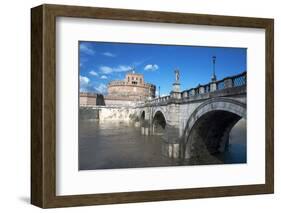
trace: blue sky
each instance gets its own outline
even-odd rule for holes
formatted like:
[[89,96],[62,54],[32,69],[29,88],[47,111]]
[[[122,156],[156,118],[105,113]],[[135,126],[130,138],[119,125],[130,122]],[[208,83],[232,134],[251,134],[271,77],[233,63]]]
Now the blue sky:
[[139,44],[80,41],[79,43],[80,91],[89,92],[94,92],[106,94],[106,84],[113,80],[123,80],[127,71],[134,67],[137,73],[143,73],[145,82],[156,84],[157,90],[160,85],[160,95],[166,95],[170,93],[175,78],[174,71],[177,67],[180,71],[180,76],[181,90],[183,90],[195,87],[199,84],[204,84],[210,82],[213,68],[212,61],[212,57],[216,55],[216,74],[218,80],[222,78],[240,73],[247,70],[246,59],[246,48],[203,47],[195,46],[158,45],[154,44]]

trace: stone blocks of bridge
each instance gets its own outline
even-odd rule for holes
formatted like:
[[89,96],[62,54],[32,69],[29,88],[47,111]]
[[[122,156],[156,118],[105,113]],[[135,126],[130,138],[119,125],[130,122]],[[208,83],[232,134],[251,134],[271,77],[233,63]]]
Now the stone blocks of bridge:
[[163,141],[162,146],[162,154],[170,158],[180,158],[180,142],[179,129],[176,127],[168,125],[165,130],[164,134],[162,136]]
[[233,80],[230,78],[226,78],[224,81],[224,86],[225,88],[229,88],[233,87]]
[[180,144],[178,143],[164,143],[166,142],[162,143],[162,154],[167,157],[174,159],[176,159],[180,158]]
[[217,86],[216,82],[214,82],[210,84],[210,91],[212,92],[217,90]]
[[141,134],[144,135],[148,136],[151,135],[151,126],[148,120],[144,120],[143,122],[142,120],[141,127]]

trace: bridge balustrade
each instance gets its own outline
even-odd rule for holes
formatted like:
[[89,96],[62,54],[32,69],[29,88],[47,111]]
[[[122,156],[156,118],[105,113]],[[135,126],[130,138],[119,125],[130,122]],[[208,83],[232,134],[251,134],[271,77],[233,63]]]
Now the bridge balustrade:
[[233,87],[242,86],[242,85],[246,85],[246,73],[245,71],[244,75],[240,75],[236,76],[233,78],[232,77],[233,83]]
[[217,90],[221,90],[225,88],[224,80],[222,80],[217,82],[216,81],[217,86]]
[[198,87],[189,89],[190,90],[186,90],[181,93],[182,97],[182,98],[186,98],[197,95],[211,92],[217,90],[222,90],[228,88],[246,85],[246,72],[243,72],[243,73],[230,77],[225,78],[221,80],[215,82],[211,82],[205,85],[198,85]]
[[[180,94],[181,99],[188,99],[191,97],[216,91],[217,90],[221,90],[233,87],[237,87],[241,86],[246,85],[247,81],[246,76],[246,72],[244,72],[237,75],[225,78],[221,80],[213,82],[207,83],[209,84],[201,85],[199,83],[198,87],[187,90],[182,91]],[[165,103],[171,100],[176,97],[172,96],[168,95],[169,96],[165,96],[152,99],[145,102],[147,104],[154,104]]]

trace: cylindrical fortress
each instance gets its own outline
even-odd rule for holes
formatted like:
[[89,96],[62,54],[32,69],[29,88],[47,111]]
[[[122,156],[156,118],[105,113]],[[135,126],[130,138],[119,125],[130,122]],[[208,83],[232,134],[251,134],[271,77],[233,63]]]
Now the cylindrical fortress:
[[145,83],[144,78],[142,74],[138,74],[134,72],[130,73],[127,73],[125,79],[123,80],[115,80],[110,82],[107,87],[108,91],[108,96],[113,97],[125,97],[132,100],[139,101],[145,100],[150,97],[153,98],[155,97],[155,92],[156,88],[154,84]]

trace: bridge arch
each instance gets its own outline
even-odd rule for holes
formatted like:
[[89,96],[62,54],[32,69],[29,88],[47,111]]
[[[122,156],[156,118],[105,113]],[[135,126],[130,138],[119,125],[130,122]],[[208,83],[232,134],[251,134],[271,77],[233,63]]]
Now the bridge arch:
[[153,115],[152,121],[153,133],[154,134],[163,134],[164,131],[167,125],[167,121],[165,116],[163,112],[160,110],[156,110]]
[[224,152],[228,145],[229,139],[229,134],[234,125],[242,118],[246,119],[246,104],[240,102],[232,99],[224,98],[213,98],[203,103],[196,108],[189,118],[184,129],[183,142],[182,156],[186,158],[195,157],[201,157],[208,158],[213,156],[211,155],[220,152]]
[[143,121],[145,120],[145,110],[142,110],[140,113],[140,120]]
[[165,107],[160,106],[156,106],[158,107],[152,108],[151,116],[151,120],[153,123],[153,118],[154,120],[156,114],[158,113],[159,116],[159,113],[161,113],[165,119],[166,123],[167,121],[167,117],[165,109]]

